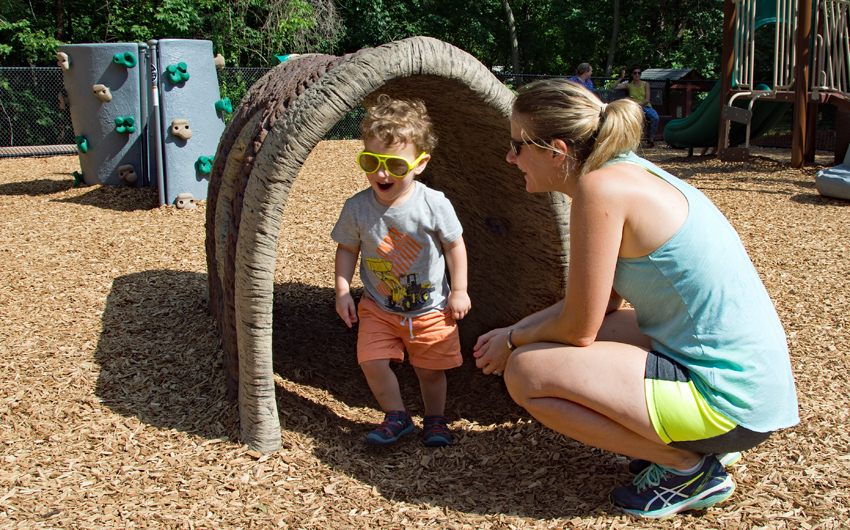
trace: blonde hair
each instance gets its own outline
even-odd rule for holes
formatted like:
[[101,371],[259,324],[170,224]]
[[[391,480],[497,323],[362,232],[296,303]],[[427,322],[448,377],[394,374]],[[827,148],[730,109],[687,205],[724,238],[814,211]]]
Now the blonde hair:
[[513,104],[513,113],[525,136],[548,143],[556,139],[563,140],[569,148],[565,155],[571,158],[578,177],[600,168],[614,157],[637,149],[640,141],[644,116],[640,107],[632,99],[624,98],[605,105],[595,95],[582,86],[563,79],[540,80],[521,88]]
[[386,94],[380,94],[375,104],[367,109],[367,113],[360,125],[361,137],[365,140],[372,138],[377,138],[386,145],[390,145],[398,143],[413,143],[418,150],[430,153],[436,147],[437,138],[433,130],[433,125],[423,101],[419,99],[394,99]]

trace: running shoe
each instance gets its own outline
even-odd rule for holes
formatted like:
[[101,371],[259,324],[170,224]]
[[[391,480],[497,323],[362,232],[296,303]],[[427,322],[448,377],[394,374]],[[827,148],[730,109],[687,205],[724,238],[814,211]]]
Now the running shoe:
[[405,409],[404,411],[395,411],[386,413],[383,422],[375,429],[365,436],[365,443],[368,445],[388,445],[396,442],[400,437],[410,433],[414,428],[414,424],[411,417]]
[[651,519],[663,519],[684,511],[706,508],[727,499],[734,492],[735,486],[734,482],[714,455],[704,455],[695,472],[682,472],[653,463],[636,476],[632,484],[616,489],[609,494],[610,500],[628,514],[637,517]]

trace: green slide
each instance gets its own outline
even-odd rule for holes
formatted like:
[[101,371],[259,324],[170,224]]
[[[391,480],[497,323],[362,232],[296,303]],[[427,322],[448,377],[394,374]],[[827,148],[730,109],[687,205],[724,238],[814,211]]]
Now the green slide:
[[[693,114],[685,118],[670,121],[665,127],[663,133],[664,139],[670,146],[679,148],[714,147],[718,145],[719,131],[719,114],[721,106],[720,83],[718,82]],[[791,103],[757,100],[753,107],[750,141],[768,132],[782,117],[787,110],[791,107]],[[746,124],[732,122],[730,129],[730,146],[745,144],[746,139]],[[734,107],[748,108],[749,100],[735,100]],[[766,85],[758,85],[755,90],[770,90]]]

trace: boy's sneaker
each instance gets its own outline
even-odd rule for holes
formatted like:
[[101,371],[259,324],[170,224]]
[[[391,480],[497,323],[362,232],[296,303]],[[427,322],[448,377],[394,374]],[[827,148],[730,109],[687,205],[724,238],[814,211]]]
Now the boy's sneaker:
[[447,446],[452,444],[452,437],[447,425],[449,420],[442,416],[424,416],[424,425],[423,444],[429,447],[440,447]]
[[365,443],[368,445],[388,445],[394,443],[402,436],[408,434],[414,430],[414,424],[407,410],[402,411],[395,411],[386,413],[383,422],[375,429],[365,436]]
[[703,509],[720,502],[731,496],[735,488],[734,481],[726,473],[719,461],[712,454],[704,455],[696,471],[689,473],[685,473],[653,463],[636,476],[631,485],[615,489],[609,496],[610,500],[624,511],[632,516],[651,519],[663,519],[686,510]]
[[[721,453],[713,454],[723,467],[728,467],[738,462],[742,456],[742,452],[733,452],[729,453]],[[649,466],[651,462],[641,459],[636,459],[629,462],[628,471],[634,475],[638,474]]]

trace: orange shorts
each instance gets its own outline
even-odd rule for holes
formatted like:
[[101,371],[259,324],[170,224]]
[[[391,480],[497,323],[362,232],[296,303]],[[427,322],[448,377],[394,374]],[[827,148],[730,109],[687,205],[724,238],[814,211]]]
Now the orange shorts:
[[358,363],[375,360],[388,359],[398,362],[404,361],[404,352],[406,347],[412,366],[433,370],[444,370],[460,366],[462,362],[457,324],[455,319],[440,312],[432,312],[412,319],[412,330],[413,338],[411,338],[411,325],[403,316],[391,313],[383,309],[371,298],[363,296],[359,303],[358,311],[359,327],[357,347]]

